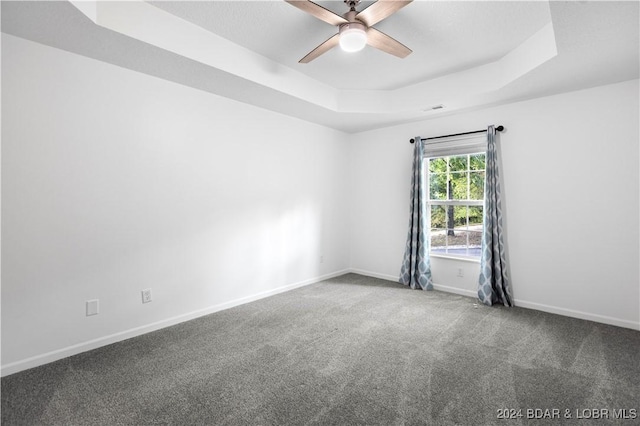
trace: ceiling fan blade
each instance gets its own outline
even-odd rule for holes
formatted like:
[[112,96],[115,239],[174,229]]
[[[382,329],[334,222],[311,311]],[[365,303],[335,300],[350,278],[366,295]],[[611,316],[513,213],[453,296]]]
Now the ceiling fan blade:
[[410,3],[413,0],[379,0],[357,14],[356,18],[370,27],[381,21]]
[[373,47],[398,57],[403,58],[412,53],[412,50],[396,40],[374,28],[368,28],[367,33],[367,44]]
[[305,0],[284,0],[288,3],[298,8],[307,13],[308,13],[321,20],[335,26],[348,22],[345,18],[311,1]]
[[339,44],[339,34],[336,34],[318,46],[309,53],[298,62],[300,63],[307,63],[315,59],[326,52],[334,47]]

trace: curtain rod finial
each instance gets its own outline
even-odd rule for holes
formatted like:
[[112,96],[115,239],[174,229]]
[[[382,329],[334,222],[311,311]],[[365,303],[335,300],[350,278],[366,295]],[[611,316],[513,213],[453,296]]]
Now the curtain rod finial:
[[410,139],[410,143],[412,144],[416,141],[413,139],[414,138]]
[[495,130],[500,132],[504,130],[504,126],[500,125],[498,126],[497,126]]

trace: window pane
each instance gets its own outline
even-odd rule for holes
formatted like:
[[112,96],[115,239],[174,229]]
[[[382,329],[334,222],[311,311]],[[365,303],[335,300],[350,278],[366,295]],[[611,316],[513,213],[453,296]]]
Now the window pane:
[[472,155],[470,157],[470,170],[485,170],[485,155],[483,152],[482,154],[478,154]]
[[432,228],[430,236],[431,240],[430,242],[431,244],[430,251],[438,253],[446,253],[446,249],[447,245],[446,243],[447,239],[446,234],[446,230],[439,228]]
[[470,172],[470,186],[469,188],[470,192],[469,199],[474,200],[480,200],[484,199],[484,189],[485,171],[478,171],[476,172]]
[[444,206],[431,206],[431,233],[430,235],[431,251],[442,253],[446,252],[447,241],[446,232],[446,215]]
[[450,174],[450,177],[452,185],[451,189],[452,195],[451,199],[460,200],[464,200],[468,199],[468,172],[456,172]]
[[437,172],[441,173],[445,173],[447,170],[447,159],[445,158],[431,158],[429,161],[429,170],[432,174]]
[[431,232],[430,236],[431,252],[435,254],[446,254],[462,256],[480,257],[483,225],[483,206],[458,205],[468,200],[482,201],[484,197],[485,163],[485,153],[470,155],[462,155],[434,158],[429,159],[429,194],[430,200],[447,203],[451,199],[452,205],[436,205],[430,204]]
[[480,257],[481,253],[482,231],[481,226],[479,229],[475,229],[468,231],[468,235],[469,245],[468,244],[469,251],[469,255],[474,256]]
[[467,231],[456,230],[454,236],[447,236],[448,242],[447,253],[454,254],[463,255],[467,255],[467,241],[468,235]]
[[468,157],[469,156],[466,155],[462,156],[457,156],[449,157],[449,161],[450,169],[452,172],[459,171],[464,171],[468,170],[467,161]]
[[453,208],[454,222],[454,227],[457,231],[458,229],[463,230],[467,228],[467,222],[468,206],[456,206]]
[[435,206],[431,205],[431,218],[432,222],[430,239],[431,245],[431,252],[435,253],[465,256],[480,257],[483,227],[482,223],[482,219],[483,206]]
[[443,200],[447,199],[447,183],[446,174],[432,173],[429,178],[429,182],[430,190],[429,198],[432,200]]
[[431,206],[431,228],[435,228],[442,229],[446,228],[446,219],[445,206]]
[[477,229],[482,230],[483,220],[483,206],[469,206],[469,226],[471,230]]

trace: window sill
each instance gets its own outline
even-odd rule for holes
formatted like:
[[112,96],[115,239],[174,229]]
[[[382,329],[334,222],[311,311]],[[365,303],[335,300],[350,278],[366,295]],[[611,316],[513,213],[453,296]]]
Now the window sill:
[[462,256],[458,256],[449,254],[434,253],[430,253],[430,257],[435,258],[447,259],[452,260],[468,262],[475,263],[480,263],[480,258]]

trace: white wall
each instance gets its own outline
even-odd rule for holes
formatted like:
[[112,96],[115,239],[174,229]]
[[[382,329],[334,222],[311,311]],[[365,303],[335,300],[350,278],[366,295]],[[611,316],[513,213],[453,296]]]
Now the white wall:
[[[357,134],[351,138],[351,268],[362,273],[397,280],[403,253],[408,221],[408,202],[412,149],[408,139],[416,135],[426,137],[484,128],[489,124],[503,124],[507,130],[500,136],[504,204],[510,265],[514,296],[517,305],[633,328],[640,329],[639,228],[639,86],[637,80],[611,85]],[[434,258],[432,266],[436,288],[475,296],[479,264]],[[464,278],[457,278],[457,268],[464,268]]]
[[[404,248],[408,217],[407,204],[412,147],[407,139],[484,128],[490,122],[508,127],[501,137],[506,216],[514,296],[520,305],[639,329],[639,292],[638,81],[634,81],[353,135],[349,135],[69,53],[2,34],[2,374],[7,374],[170,324],[350,270],[396,281]],[[478,263],[433,259],[434,278],[438,288],[474,296]],[[85,300],[100,298],[100,315],[85,317]],[[140,289],[153,288],[153,303],[141,305]],[[456,276],[459,268],[464,269],[464,279]]]
[[[344,272],[348,267],[348,147],[343,133],[110,65],[3,34],[2,41],[2,315],[2,374],[25,368],[251,299]],[[100,299],[100,315],[85,317],[85,300]],[[152,287],[154,302],[142,305],[140,290]]]

